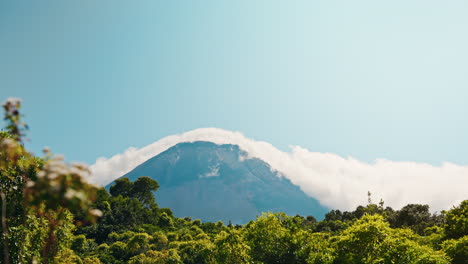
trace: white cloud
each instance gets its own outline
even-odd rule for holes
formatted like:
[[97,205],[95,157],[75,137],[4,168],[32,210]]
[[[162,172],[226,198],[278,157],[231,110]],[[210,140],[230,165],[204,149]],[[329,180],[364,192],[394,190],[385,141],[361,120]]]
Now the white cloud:
[[398,209],[409,203],[416,203],[429,204],[434,212],[447,209],[463,200],[468,198],[468,166],[463,166],[450,163],[445,163],[440,166],[434,166],[429,164],[412,162],[397,162],[383,159],[379,159],[372,163],[365,163],[349,157],[345,158],[334,154],[313,152],[298,146],[291,146],[291,152],[282,152],[269,143],[246,138],[243,134],[216,128],[201,128],[181,134],[169,136],[140,149],[130,148],[123,153],[109,158],[99,158],[91,168],[92,172],[91,181],[104,185],[123,175],[150,158],[181,142],[208,141],[218,144],[235,144],[248,153],[249,158],[259,158],[270,164],[273,169],[280,172],[309,195],[316,198],[324,205],[331,208],[345,210],[352,210],[358,205],[364,205],[367,201],[367,191],[372,191],[377,202],[381,197],[386,204]]

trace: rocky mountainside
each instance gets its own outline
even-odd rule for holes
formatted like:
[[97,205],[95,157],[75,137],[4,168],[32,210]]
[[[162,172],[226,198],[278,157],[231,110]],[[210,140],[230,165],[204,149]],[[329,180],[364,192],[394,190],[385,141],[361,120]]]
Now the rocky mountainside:
[[319,204],[317,200],[307,195],[297,186],[293,184],[279,173],[272,170],[268,164],[258,158],[247,159],[247,154],[237,146],[228,144],[219,145],[209,142],[200,141],[192,143],[181,143],[146,161],[124,176],[134,180],[141,176],[148,176],[158,181],[160,188],[155,194],[157,203],[162,207],[170,207],[176,216],[181,217],[187,216],[205,221],[222,221],[243,224],[253,219],[262,212],[271,211],[280,211],[292,215],[300,214],[304,216],[311,215],[321,220],[327,209]]

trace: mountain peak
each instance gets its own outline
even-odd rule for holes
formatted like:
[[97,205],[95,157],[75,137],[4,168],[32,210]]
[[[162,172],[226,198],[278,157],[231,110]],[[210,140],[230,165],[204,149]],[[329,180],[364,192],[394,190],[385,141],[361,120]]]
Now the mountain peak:
[[157,202],[163,207],[170,207],[178,217],[186,217],[199,218],[205,221],[231,221],[235,223],[245,223],[266,211],[283,211],[289,214],[313,215],[317,218],[322,218],[327,209],[319,205],[317,200],[308,196],[297,186],[293,184],[263,161],[256,158],[249,158],[247,153],[239,148],[239,146],[231,144],[217,144],[205,141],[198,141],[189,143],[180,143],[149,159],[124,176],[134,180],[141,176],[148,176],[158,181],[161,187],[156,194]]

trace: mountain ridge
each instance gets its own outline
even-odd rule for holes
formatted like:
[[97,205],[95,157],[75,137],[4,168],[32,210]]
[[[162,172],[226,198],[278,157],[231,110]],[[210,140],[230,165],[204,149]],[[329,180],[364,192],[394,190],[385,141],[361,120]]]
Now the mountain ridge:
[[242,224],[254,219],[263,212],[270,211],[274,212],[281,211],[291,214],[312,215],[320,220],[327,211],[317,200],[307,195],[298,187],[280,173],[273,170],[269,164],[257,158],[249,158],[248,153],[240,149],[238,145],[228,144],[219,145],[208,141],[197,141],[180,143],[147,160],[122,177],[127,177],[131,180],[135,180],[141,176],[148,176],[158,181],[161,187],[155,194],[158,205],[171,208],[176,216],[198,218],[204,221],[229,221]]

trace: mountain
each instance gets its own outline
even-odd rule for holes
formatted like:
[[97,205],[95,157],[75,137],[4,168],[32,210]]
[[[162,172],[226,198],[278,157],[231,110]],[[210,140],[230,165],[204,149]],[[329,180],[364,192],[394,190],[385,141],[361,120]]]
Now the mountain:
[[235,145],[228,144],[220,145],[203,141],[199,141],[191,143],[180,143],[141,164],[124,176],[133,181],[142,176],[148,176],[158,181],[160,188],[155,194],[156,200],[160,207],[170,207],[177,217],[187,216],[204,221],[216,221],[220,220],[226,223],[230,221],[236,224],[243,224],[253,219],[262,212],[275,212],[280,211],[292,215],[300,214],[304,216],[311,215],[320,220],[328,210],[319,204],[317,200],[307,195],[289,180],[278,172],[272,170],[268,164],[257,158],[247,158],[247,153]]

